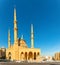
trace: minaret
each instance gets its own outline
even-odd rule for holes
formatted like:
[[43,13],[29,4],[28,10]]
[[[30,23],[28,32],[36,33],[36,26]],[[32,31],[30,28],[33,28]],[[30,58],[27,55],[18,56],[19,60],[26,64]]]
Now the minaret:
[[34,48],[34,35],[33,28],[33,24],[31,24],[31,48]]
[[10,38],[10,30],[8,30],[8,47],[10,47],[11,46],[10,41],[11,41]]
[[17,25],[16,14],[16,8],[14,8],[14,43],[16,43],[17,39]]

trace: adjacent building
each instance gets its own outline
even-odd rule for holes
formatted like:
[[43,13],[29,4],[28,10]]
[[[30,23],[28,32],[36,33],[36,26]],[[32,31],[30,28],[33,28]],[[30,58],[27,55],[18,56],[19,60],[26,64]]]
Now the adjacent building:
[[0,59],[5,59],[6,57],[6,48],[2,48],[4,47],[0,48]]
[[58,53],[55,53],[54,58],[55,60],[60,61],[60,52],[56,52]]

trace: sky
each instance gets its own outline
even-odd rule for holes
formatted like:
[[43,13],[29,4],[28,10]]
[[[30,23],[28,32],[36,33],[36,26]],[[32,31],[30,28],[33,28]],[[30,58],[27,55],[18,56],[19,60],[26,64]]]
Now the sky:
[[24,41],[25,39],[27,46],[28,44],[29,49],[31,47],[30,36],[30,32],[31,34],[30,27],[32,23],[34,26],[34,46],[35,48],[39,48],[41,51],[41,55],[45,56],[48,55],[48,56],[51,55],[53,56],[55,52],[59,52],[60,50],[60,0],[0,0],[0,47],[6,47],[7,49],[8,45],[8,29],[10,29],[11,37],[11,44],[13,44],[14,40],[14,22],[13,24],[14,20],[14,7],[16,7],[17,13],[17,18],[18,34],[18,38],[21,38],[22,34],[24,37]]

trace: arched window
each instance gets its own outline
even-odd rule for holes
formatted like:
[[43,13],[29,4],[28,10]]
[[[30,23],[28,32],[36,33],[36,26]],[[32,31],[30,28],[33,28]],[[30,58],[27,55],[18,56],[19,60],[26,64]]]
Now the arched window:
[[18,41],[18,46],[20,46],[20,37]]
[[9,61],[11,58],[11,52],[8,53]]
[[9,52],[8,55],[11,55],[11,52]]
[[18,46],[20,46],[20,43],[18,43]]
[[23,52],[20,53],[23,54]]
[[8,53],[11,54],[11,52]]
[[39,55],[39,52],[36,54]]

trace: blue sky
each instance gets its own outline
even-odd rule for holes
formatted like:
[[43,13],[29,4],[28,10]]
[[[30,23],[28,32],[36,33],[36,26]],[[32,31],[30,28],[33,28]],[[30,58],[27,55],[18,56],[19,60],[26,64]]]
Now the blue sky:
[[22,34],[24,35],[24,39],[25,39],[28,46],[29,48],[30,46],[30,28],[31,22],[34,26],[34,47],[36,48],[40,48],[41,50],[41,55],[54,55],[55,52],[59,52],[60,50],[60,0],[0,0],[0,47],[5,46],[3,47],[7,47],[8,45],[8,29],[10,29],[11,33],[11,44],[13,44],[13,39],[14,41],[13,36],[14,32],[13,31],[14,27],[13,29],[13,24],[14,18],[13,20],[14,15],[13,17],[14,10],[14,6],[16,6],[17,14],[18,30],[18,38],[20,38]]

